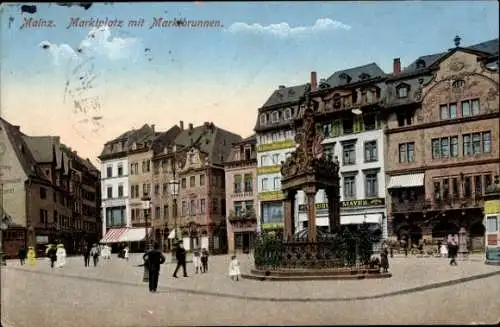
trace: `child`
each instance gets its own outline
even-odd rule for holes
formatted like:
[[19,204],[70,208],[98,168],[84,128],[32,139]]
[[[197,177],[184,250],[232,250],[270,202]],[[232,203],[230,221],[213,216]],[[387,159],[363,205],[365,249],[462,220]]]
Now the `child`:
[[195,268],[195,273],[198,274],[198,271],[202,272],[202,266],[200,249],[195,249],[193,252],[193,264]]
[[233,281],[234,280],[239,281],[239,278],[241,274],[240,271],[240,266],[239,261],[238,261],[236,256],[234,254],[231,258],[231,261],[229,265],[229,275]]
[[388,253],[387,249],[384,249],[381,254],[380,256],[381,256],[380,264],[382,269],[383,269],[383,272],[386,273],[388,272],[389,264],[388,257]]
[[208,257],[209,253],[208,253],[207,249],[203,248],[202,251],[201,255],[202,271],[203,273],[208,271]]

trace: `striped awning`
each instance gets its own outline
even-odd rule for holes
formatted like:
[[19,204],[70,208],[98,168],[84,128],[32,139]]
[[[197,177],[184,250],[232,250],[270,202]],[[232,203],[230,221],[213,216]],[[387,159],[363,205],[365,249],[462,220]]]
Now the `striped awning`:
[[424,173],[415,173],[417,174],[399,175],[395,176],[391,176],[389,182],[388,189],[395,188],[403,188],[420,187],[424,185]]
[[100,243],[116,243],[123,242],[123,236],[127,233],[128,229],[129,228],[112,228],[107,231],[107,232],[105,236],[101,239]]

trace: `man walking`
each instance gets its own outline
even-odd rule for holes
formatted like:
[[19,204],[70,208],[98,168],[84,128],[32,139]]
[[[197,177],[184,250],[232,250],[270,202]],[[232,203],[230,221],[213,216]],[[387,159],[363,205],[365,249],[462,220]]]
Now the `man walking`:
[[143,259],[145,263],[147,263],[148,272],[149,276],[149,292],[155,292],[157,291],[160,267],[165,261],[165,257],[160,250],[160,246],[159,243],[155,243],[153,249],[147,252],[143,255]]
[[57,259],[57,255],[56,254],[57,252],[56,245],[51,243],[46,252],[47,252],[47,256],[48,256],[50,260],[50,264],[51,268],[54,268],[54,265]]
[[93,244],[93,246],[90,252],[90,254],[93,258],[94,267],[96,267],[98,262],[99,252],[99,250],[97,244]]
[[84,259],[85,267],[89,267],[90,263],[90,259],[91,253],[90,255],[91,250],[88,244],[85,244],[83,249],[83,253]]
[[175,253],[176,255],[177,265],[173,275],[174,278],[177,278],[177,272],[182,265],[184,277],[188,277],[186,270],[186,252],[184,248],[182,243],[178,243]]
[[23,245],[19,250],[18,253],[18,254],[20,261],[21,266],[23,266],[25,264],[26,254],[26,250]]

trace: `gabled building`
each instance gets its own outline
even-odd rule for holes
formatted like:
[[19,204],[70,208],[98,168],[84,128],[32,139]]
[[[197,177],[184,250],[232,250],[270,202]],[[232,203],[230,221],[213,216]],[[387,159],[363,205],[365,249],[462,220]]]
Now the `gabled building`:
[[258,111],[257,123],[254,129],[257,142],[257,168],[258,214],[260,218],[258,222],[258,230],[273,230],[279,232],[283,231],[283,195],[281,191],[281,163],[296,149],[294,120],[299,116],[299,102],[308,90],[308,85],[304,84],[290,87],[280,86],[272,94]]
[[484,227],[482,223],[483,193],[500,171],[500,147],[499,74],[498,67],[499,39],[492,40],[468,47],[460,47],[460,37],[455,37],[455,47],[441,53],[419,57],[401,72],[399,58],[395,60],[393,76],[388,78],[386,106],[389,113],[385,139],[387,148],[386,169],[388,177],[390,234],[399,239],[407,239],[411,245],[422,239],[443,240],[449,233],[457,233],[462,228],[470,238],[473,248],[484,248]]
[[235,144],[234,143],[228,158],[225,163],[225,178],[226,204],[228,209],[226,213],[226,218],[228,245],[228,252],[232,253],[236,251],[247,251],[253,247],[259,216],[257,190],[257,167],[256,136],[253,135]]

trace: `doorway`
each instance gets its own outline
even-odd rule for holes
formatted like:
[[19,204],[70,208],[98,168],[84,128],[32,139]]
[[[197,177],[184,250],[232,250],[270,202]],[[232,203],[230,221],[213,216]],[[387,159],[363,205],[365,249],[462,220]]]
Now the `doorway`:
[[247,253],[253,248],[254,244],[254,232],[237,232],[235,233],[234,242],[234,247],[235,251],[242,251],[243,253]]

